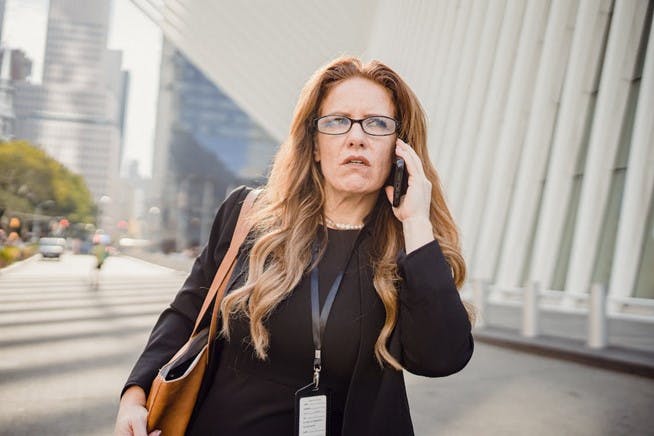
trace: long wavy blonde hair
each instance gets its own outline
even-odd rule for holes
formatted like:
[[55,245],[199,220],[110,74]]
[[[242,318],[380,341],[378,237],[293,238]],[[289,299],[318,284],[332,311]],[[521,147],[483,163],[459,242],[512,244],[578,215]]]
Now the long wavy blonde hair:
[[[250,253],[248,274],[244,285],[225,296],[221,305],[223,324],[221,333],[229,339],[231,317],[244,314],[249,320],[251,340],[258,358],[266,360],[270,334],[263,323],[278,304],[286,298],[299,283],[304,273],[311,268],[311,249],[317,234],[323,229],[325,196],[323,175],[313,157],[315,132],[312,121],[317,117],[322,102],[330,89],[344,80],[355,77],[365,78],[381,85],[391,92],[400,124],[399,136],[412,146],[423,162],[425,173],[432,185],[430,216],[435,236],[452,270],[455,284],[459,289],[465,280],[466,269],[459,245],[458,231],[446,204],[439,178],[428,156],[425,114],[416,96],[398,74],[381,62],[374,60],[364,65],[358,58],[341,56],[316,71],[302,90],[295,110],[288,137],[276,154],[268,182],[258,197],[252,218],[255,225]],[[387,342],[397,322],[398,310],[397,288],[400,280],[396,262],[398,252],[405,247],[401,223],[395,218],[388,201],[379,201],[372,229],[372,254],[375,289],[385,308],[385,321],[375,345],[375,355],[380,365],[386,363],[398,370],[403,367],[388,351]]]

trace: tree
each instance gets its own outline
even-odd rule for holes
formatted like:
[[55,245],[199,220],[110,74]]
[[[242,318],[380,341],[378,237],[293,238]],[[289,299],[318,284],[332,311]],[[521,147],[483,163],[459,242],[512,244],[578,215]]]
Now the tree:
[[32,213],[37,205],[48,200],[55,202],[48,209],[48,215],[65,216],[72,222],[90,222],[94,221],[96,210],[92,197],[82,177],[72,172],[42,150],[26,141],[19,141],[0,142],[0,208],[15,212]]

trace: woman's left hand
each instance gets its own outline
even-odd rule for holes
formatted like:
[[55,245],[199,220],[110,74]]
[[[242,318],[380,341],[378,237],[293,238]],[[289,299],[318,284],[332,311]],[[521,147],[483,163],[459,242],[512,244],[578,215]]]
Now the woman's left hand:
[[[396,218],[402,222],[425,218],[429,220],[430,213],[431,195],[432,185],[425,175],[421,159],[413,149],[407,144],[398,138],[396,142],[395,154],[404,159],[408,173],[408,189],[406,194],[402,198],[399,207],[392,208]],[[392,205],[393,193],[393,186],[386,186],[385,190],[389,201]]]

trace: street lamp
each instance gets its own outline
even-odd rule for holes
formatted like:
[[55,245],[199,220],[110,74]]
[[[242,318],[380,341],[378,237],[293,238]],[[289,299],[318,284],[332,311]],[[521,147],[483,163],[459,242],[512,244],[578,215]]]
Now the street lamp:
[[39,216],[43,207],[48,207],[53,205],[56,203],[52,200],[46,200],[41,202],[35,207],[34,214],[34,223],[33,228],[34,238],[37,239],[40,237],[41,228],[40,230],[40,221]]

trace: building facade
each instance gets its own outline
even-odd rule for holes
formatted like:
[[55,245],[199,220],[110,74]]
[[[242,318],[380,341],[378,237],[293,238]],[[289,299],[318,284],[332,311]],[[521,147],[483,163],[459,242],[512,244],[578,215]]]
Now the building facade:
[[0,0],[0,39],[2,36],[4,25],[4,19],[6,3],[6,0]]
[[263,179],[276,147],[275,141],[193,64],[189,61],[185,55],[168,41],[163,41],[153,171],[153,190],[149,209],[158,210],[160,215],[149,219],[160,219],[158,240],[163,240],[166,248],[182,249],[197,246],[208,240],[208,231],[218,206],[229,191],[239,184]]
[[342,53],[382,59],[405,77],[420,98],[429,118],[429,149],[461,233],[469,278],[488,282],[496,293],[537,283],[544,290],[560,291],[562,303],[579,294],[587,294],[593,283],[604,283],[615,308],[629,303],[629,297],[654,298],[654,189],[652,120],[654,108],[654,34],[651,30],[653,2],[646,0],[502,0],[489,2],[438,0],[432,2],[376,0],[322,4],[290,0],[283,9],[261,1],[236,5],[222,0],[209,3],[165,0],[157,6],[145,0],[133,0],[160,25],[166,35],[243,107],[280,140],[284,139],[300,86],[319,65]]
[[15,117],[13,99],[14,101],[14,88],[12,84],[12,73],[13,61],[12,50],[0,46],[0,141],[5,141],[11,139],[14,133]]

